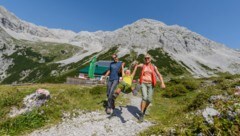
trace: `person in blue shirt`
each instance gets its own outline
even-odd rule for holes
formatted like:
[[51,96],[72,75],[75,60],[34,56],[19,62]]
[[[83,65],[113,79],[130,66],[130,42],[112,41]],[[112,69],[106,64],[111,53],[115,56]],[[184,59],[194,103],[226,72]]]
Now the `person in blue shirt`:
[[122,64],[123,63],[118,60],[118,56],[115,54],[112,55],[113,62],[111,63],[110,64],[109,70],[106,72],[105,77],[108,76],[109,76],[109,79],[107,85],[107,91],[108,103],[107,108],[106,110],[107,114],[111,114],[112,113],[114,108],[115,108],[113,96],[114,90],[115,90],[117,85],[118,85],[120,76],[119,72],[121,71]]

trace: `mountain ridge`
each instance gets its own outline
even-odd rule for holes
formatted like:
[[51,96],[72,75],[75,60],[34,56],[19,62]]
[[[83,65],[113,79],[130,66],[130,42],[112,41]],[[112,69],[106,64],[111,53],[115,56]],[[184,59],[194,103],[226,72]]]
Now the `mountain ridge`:
[[93,54],[100,54],[114,47],[118,47],[117,54],[121,57],[125,56],[133,51],[138,55],[144,54],[150,50],[161,49],[169,55],[171,59],[175,60],[189,71],[193,76],[200,77],[206,77],[214,75],[219,72],[229,72],[233,74],[240,73],[240,55],[239,51],[228,48],[224,45],[210,40],[197,33],[193,32],[186,28],[176,25],[169,26],[162,22],[156,20],[143,18],[113,31],[102,31],[100,30],[95,32],[81,31],[77,33],[68,30],[56,29],[49,29],[46,27],[38,26],[27,22],[17,18],[14,14],[9,12],[5,8],[0,6],[0,20],[1,18],[0,26],[7,34],[18,40],[25,40],[35,42],[42,42],[65,43],[82,48],[82,50],[71,57],[59,61],[54,63],[59,63],[63,66],[66,66],[72,63],[76,63]]

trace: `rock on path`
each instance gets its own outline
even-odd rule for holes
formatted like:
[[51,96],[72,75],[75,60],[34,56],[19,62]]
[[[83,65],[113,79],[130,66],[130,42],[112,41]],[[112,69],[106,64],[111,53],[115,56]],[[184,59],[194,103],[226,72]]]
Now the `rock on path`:
[[152,125],[152,123],[147,121],[145,121],[141,123],[138,122],[138,115],[141,98],[135,96],[131,96],[130,100],[130,104],[124,107],[116,107],[115,112],[116,116],[110,116],[103,113],[97,112],[92,112],[80,115],[70,120],[66,120],[59,124],[45,130],[38,130],[30,134],[32,136],[86,136],[90,136],[94,135],[99,136],[132,136],[136,135],[141,131],[142,131]]

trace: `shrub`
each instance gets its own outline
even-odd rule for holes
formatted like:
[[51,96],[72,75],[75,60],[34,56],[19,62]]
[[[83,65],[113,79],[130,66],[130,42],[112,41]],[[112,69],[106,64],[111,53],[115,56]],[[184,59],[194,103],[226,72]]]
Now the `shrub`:
[[198,87],[199,89],[200,82],[195,79],[189,78],[182,78],[184,79],[176,78],[172,78],[170,81],[169,85],[173,85],[180,84],[184,85],[187,90],[192,91],[197,89]]
[[200,84],[200,82],[199,82],[194,79],[190,79],[186,80],[183,80],[183,84],[186,88],[187,89],[190,91],[196,90],[199,86]]
[[181,83],[182,79],[178,78],[171,78],[170,83],[173,84],[177,84]]
[[209,95],[205,93],[199,93],[192,102],[188,105],[187,110],[195,110],[199,108],[203,105],[204,105],[205,101],[206,103],[209,97]]
[[106,88],[102,86],[96,86],[92,88],[91,87],[90,94],[93,95],[100,95],[106,93]]
[[169,98],[174,97],[181,96],[185,95],[188,91],[185,87],[184,85],[180,84],[177,85],[168,87],[167,89],[166,87],[166,90],[163,94],[164,97],[168,97]]
[[222,83],[225,79],[222,77],[218,78],[217,79],[212,82],[216,84]]

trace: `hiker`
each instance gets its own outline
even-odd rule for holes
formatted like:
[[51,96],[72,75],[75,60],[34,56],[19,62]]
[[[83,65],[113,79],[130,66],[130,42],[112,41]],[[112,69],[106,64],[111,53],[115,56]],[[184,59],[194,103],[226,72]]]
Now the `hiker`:
[[141,106],[140,105],[141,112],[139,116],[139,121],[143,121],[145,113],[149,105],[152,101],[153,94],[154,90],[154,88],[156,85],[157,81],[156,77],[157,75],[159,79],[161,84],[161,88],[165,88],[165,85],[162,77],[160,73],[159,72],[157,67],[151,63],[151,57],[149,54],[145,55],[145,62],[144,64],[140,64],[137,66],[142,68],[140,77],[140,81],[142,93],[142,97]]
[[115,90],[113,95],[114,103],[115,105],[115,100],[117,97],[121,92],[128,93],[133,92],[135,88],[132,84],[133,80],[134,77],[137,69],[137,65],[134,66],[134,69],[131,75],[131,71],[128,69],[124,70],[124,65],[126,64],[123,64],[122,67],[122,80],[118,85],[116,90]]
[[113,62],[111,63],[110,64],[109,70],[106,73],[104,77],[105,77],[105,80],[108,75],[109,77],[109,79],[107,85],[107,96],[108,100],[106,112],[108,113],[106,114],[111,114],[111,113],[115,107],[114,108],[114,103],[113,96],[112,98],[115,89],[119,82],[119,71],[121,71],[121,68],[123,63],[118,60],[118,56],[115,54],[112,55]]

